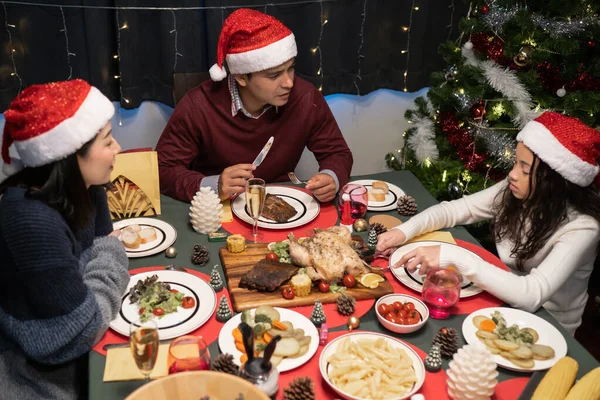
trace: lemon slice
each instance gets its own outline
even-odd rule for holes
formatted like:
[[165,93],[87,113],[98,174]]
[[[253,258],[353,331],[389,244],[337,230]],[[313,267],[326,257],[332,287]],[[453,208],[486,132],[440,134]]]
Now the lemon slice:
[[361,276],[360,275],[359,281],[362,285],[369,288],[374,289],[378,287],[380,283],[384,281],[384,278],[377,274],[373,273],[368,273]]

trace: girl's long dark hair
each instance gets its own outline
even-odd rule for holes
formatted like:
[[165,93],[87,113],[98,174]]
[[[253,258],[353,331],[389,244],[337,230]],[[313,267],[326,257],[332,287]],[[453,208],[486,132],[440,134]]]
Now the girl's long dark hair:
[[9,177],[0,184],[0,194],[4,193],[9,187],[21,187],[27,189],[26,197],[39,199],[58,211],[66,220],[70,227],[74,231],[83,229],[89,224],[94,213],[94,207],[79,167],[77,156],[86,156],[95,138],[85,144],[75,153],[61,160],[39,167],[28,167]]
[[530,193],[527,199],[516,199],[508,187],[497,195],[494,205],[495,216],[491,225],[494,238],[497,242],[503,239],[510,239],[513,243],[510,255],[515,257],[518,270],[523,271],[524,262],[533,257],[546,243],[551,236],[567,219],[570,210],[588,215],[600,222],[600,197],[597,187],[593,184],[586,187],[582,187],[568,181],[534,154],[535,173],[530,174]]

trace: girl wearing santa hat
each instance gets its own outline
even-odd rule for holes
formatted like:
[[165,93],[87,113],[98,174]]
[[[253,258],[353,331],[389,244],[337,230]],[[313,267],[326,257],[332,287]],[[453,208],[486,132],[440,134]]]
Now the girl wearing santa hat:
[[[87,361],[85,356],[104,333],[120,308],[121,297],[129,281],[127,256],[117,234],[113,231],[103,184],[108,183],[115,157],[120,150],[119,144],[112,138],[110,120],[114,113],[114,106],[100,91],[80,79],[32,86],[24,90],[10,105],[6,112],[2,148],[4,171],[12,175],[0,184],[0,332],[0,369],[2,397],[19,399],[56,398],[64,399],[85,397]],[[9,148],[14,143],[19,159],[9,158]]]
[[461,274],[485,290],[514,307],[534,312],[543,305],[572,335],[581,323],[581,319],[588,296],[587,288],[597,252],[600,229],[600,198],[594,180],[598,178],[600,151],[600,133],[576,119],[552,112],[546,112],[523,128],[517,137],[516,161],[506,180],[480,192],[449,202],[443,202],[424,211],[379,237],[377,250],[389,253],[392,249],[421,234],[439,229],[486,220],[490,220],[500,259],[510,268],[510,272],[502,270],[474,256],[470,257],[450,246],[423,246],[404,255],[394,267],[405,266],[412,272],[420,265],[419,273],[424,274],[431,268],[454,265]]

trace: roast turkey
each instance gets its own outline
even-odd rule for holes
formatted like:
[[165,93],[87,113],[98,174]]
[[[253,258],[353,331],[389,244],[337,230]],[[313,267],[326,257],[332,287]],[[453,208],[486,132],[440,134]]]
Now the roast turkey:
[[316,233],[314,237],[306,239],[300,244],[292,232],[288,236],[290,243],[289,251],[292,263],[307,268],[307,273],[313,281],[318,280],[323,280],[328,282],[335,283],[342,279],[345,273],[356,276],[370,271],[357,254],[351,247],[351,235],[349,230],[342,226],[334,226],[324,230],[315,230]]

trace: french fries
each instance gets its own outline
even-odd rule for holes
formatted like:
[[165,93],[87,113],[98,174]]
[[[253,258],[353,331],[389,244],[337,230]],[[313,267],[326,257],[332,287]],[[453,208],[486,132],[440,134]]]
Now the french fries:
[[381,338],[374,340],[365,339],[353,340],[349,337],[341,340],[335,352],[328,360],[328,376],[332,384],[337,388],[353,396],[365,399],[380,400],[395,398],[403,396],[410,392],[417,380],[412,361],[402,349],[390,345],[385,339]]

